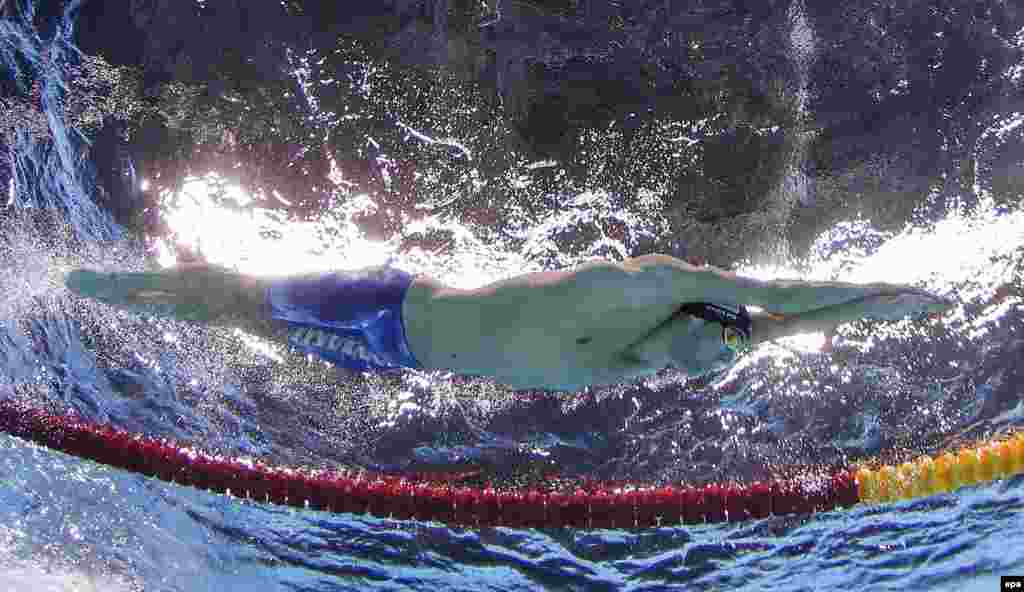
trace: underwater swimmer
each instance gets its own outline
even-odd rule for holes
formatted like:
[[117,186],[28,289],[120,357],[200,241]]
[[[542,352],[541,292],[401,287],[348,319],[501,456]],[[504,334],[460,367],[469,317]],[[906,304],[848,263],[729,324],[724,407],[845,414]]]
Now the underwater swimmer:
[[651,254],[618,262],[594,260],[572,269],[524,274],[474,289],[450,288],[427,276],[414,276],[390,267],[268,278],[245,275],[211,265],[189,265],[157,272],[110,273],[76,270],[65,279],[72,292],[122,308],[183,320],[243,329],[351,369],[383,371],[405,367],[490,377],[515,388],[572,389],[621,382],[674,366],[693,376],[728,367],[742,348],[792,335],[833,329],[840,324],[865,317],[898,318],[911,314],[943,313],[951,303],[908,285],[749,279],[711,267],[698,267],[667,255]]

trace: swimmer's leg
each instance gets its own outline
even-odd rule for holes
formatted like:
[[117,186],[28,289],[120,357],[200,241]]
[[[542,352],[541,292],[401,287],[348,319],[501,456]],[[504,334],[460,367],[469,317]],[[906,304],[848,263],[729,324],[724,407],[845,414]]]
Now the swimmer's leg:
[[101,273],[88,270],[74,270],[65,279],[66,287],[77,295],[100,301],[115,307],[172,319],[199,322],[215,326],[235,327],[263,334],[270,328],[270,319],[265,304],[266,281],[221,267],[201,264],[178,267],[152,272]]

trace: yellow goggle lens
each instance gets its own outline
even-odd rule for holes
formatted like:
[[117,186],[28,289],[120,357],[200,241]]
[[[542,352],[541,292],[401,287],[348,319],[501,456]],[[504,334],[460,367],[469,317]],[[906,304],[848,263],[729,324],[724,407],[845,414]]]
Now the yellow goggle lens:
[[742,333],[737,329],[730,327],[723,328],[723,341],[725,345],[731,349],[738,349],[742,347],[744,343],[744,338]]

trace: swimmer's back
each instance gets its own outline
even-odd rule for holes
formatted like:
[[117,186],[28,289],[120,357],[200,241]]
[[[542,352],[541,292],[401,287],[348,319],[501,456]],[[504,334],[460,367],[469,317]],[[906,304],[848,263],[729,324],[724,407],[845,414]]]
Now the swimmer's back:
[[611,267],[585,265],[576,269],[527,274],[471,290],[450,288],[426,276],[415,278],[403,306],[410,349],[425,368],[449,369],[460,374],[489,376],[516,388],[574,389],[589,385],[610,384],[632,377],[653,374],[668,362],[637,359],[626,355],[627,346],[643,339],[657,326],[671,317],[679,305],[670,298],[654,297],[654,292],[636,293],[646,287]]

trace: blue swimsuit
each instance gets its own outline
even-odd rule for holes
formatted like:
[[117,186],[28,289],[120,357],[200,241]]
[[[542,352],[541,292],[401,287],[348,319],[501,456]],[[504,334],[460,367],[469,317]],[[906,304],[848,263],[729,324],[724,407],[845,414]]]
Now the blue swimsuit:
[[405,334],[402,313],[402,303],[413,278],[410,274],[386,266],[355,271],[333,272],[299,278],[288,278],[274,282],[267,288],[266,297],[273,318],[289,324],[288,342],[294,349],[315,355],[340,366],[354,370],[388,370],[400,368],[420,368],[419,363],[409,349]]

